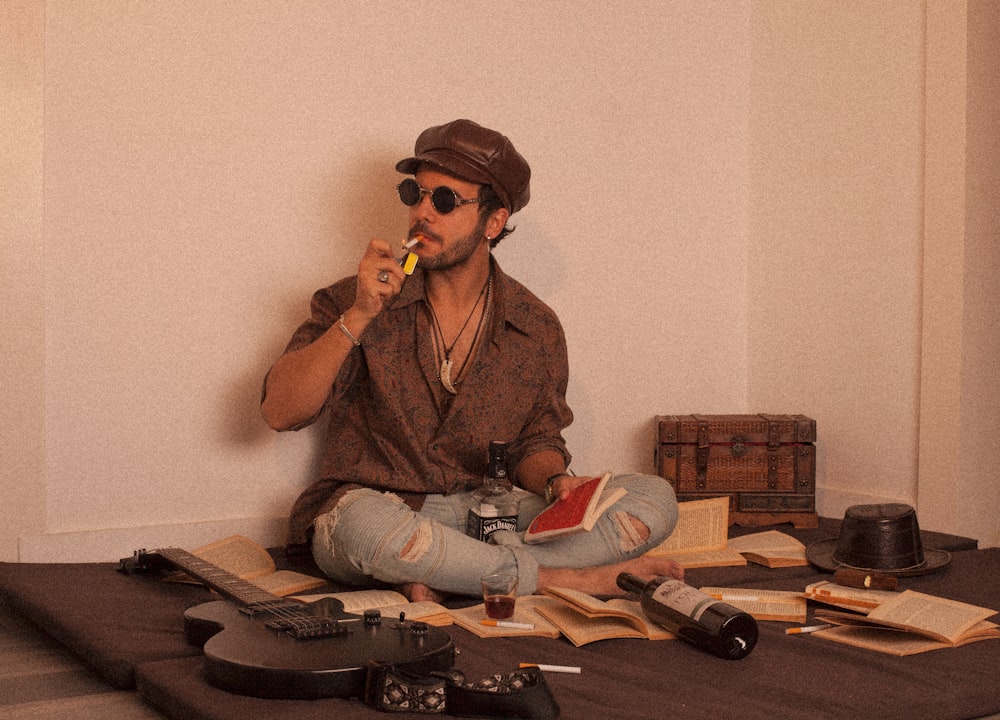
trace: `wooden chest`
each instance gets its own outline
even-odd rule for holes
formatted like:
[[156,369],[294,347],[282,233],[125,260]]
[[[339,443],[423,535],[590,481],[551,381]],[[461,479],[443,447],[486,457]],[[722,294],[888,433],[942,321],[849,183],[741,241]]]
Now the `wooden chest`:
[[656,472],[671,483],[679,501],[725,496],[730,498],[729,523],[752,527],[790,521],[796,527],[817,527],[818,519],[815,509],[815,454],[816,422],[803,415],[759,415],[662,415],[656,417],[658,435],[655,453]]

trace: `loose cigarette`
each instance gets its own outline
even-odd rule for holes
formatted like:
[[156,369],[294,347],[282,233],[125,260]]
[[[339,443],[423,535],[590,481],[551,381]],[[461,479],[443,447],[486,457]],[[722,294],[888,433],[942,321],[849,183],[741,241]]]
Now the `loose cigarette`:
[[709,596],[715,599],[726,601],[749,601],[756,602],[760,600],[759,596],[727,594],[710,594]]
[[522,669],[527,668],[536,667],[544,672],[552,672],[574,674],[581,674],[581,667],[540,664],[528,663],[520,663],[518,667]]
[[536,627],[532,624],[500,620],[484,619],[480,621],[482,625],[494,627],[515,629],[532,630]]
[[814,632],[832,627],[830,624],[821,624],[821,625],[787,628],[785,632],[789,635],[798,634],[805,634]]

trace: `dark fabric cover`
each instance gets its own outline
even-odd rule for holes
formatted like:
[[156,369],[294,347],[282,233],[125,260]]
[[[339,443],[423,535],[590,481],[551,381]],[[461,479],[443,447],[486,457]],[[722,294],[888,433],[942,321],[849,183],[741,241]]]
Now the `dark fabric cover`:
[[140,580],[119,574],[111,563],[76,564],[2,563],[0,567],[0,593],[11,606],[34,622],[39,628],[63,644],[116,688],[132,688],[135,683],[135,668],[145,662],[198,655],[199,650],[188,645],[184,638],[183,625],[177,622],[187,607],[211,599],[209,593],[202,587]]
[[[565,718],[598,718],[612,713],[631,718],[818,718],[867,717],[948,720],[1000,713],[1000,690],[994,678],[1000,663],[1000,642],[992,640],[900,659],[807,636],[785,636],[786,623],[762,622],[759,644],[744,661],[724,661],[679,641],[615,640],[575,648],[566,640],[527,638],[483,640],[457,627],[450,629],[459,653],[455,664],[470,679],[516,668],[518,661],[581,666],[582,675],[546,675]],[[0,594],[119,687],[128,687],[133,677],[142,696],[172,717],[238,720],[279,717],[288,720],[382,717],[355,700],[281,701],[237,696],[211,687],[201,676],[202,658],[183,642],[183,608],[211,597],[200,588],[164,584],[152,578],[119,575],[112,564],[72,565],[0,564]],[[1000,597],[1000,549],[970,550],[972,541],[929,535],[925,542],[954,551],[952,563],[938,573],[903,580],[902,587],[996,608]],[[752,566],[689,570],[688,581],[692,584],[796,590],[830,575],[809,567],[774,569]],[[808,542],[835,534],[837,525],[825,521],[818,529],[793,531],[787,526],[777,527]],[[735,534],[754,531],[735,528]],[[402,719],[417,715],[393,714]]]

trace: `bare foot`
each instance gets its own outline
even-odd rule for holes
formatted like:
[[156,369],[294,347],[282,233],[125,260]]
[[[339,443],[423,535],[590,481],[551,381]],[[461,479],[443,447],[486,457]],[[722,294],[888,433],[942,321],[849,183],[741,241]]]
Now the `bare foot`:
[[546,587],[562,587],[577,590],[592,595],[623,595],[628,593],[618,587],[616,580],[619,574],[625,572],[634,574],[645,580],[651,579],[656,576],[666,576],[681,580],[685,577],[683,568],[674,561],[670,559],[647,556],[640,557],[612,565],[581,568],[539,568],[537,592],[541,593]]
[[414,602],[427,601],[440,603],[446,599],[446,595],[427,586],[421,583],[408,583],[396,587],[397,591],[404,595],[409,601]]

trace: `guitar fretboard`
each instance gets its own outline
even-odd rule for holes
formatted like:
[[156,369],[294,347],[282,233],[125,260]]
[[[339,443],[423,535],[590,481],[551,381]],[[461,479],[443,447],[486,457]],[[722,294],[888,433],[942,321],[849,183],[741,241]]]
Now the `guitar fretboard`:
[[238,604],[246,615],[261,621],[268,627],[276,631],[285,632],[298,639],[312,639],[340,635],[346,632],[335,619],[315,615],[304,603],[279,597],[191,553],[179,548],[157,549],[156,554],[230,600]]

